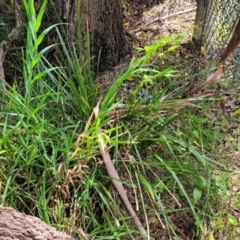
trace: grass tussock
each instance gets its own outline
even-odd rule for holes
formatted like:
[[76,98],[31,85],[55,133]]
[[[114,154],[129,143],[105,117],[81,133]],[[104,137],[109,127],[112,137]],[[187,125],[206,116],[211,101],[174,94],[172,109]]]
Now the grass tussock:
[[[38,217],[47,223],[66,231],[78,239],[136,239],[139,234],[114,188],[104,166],[99,145],[105,144],[130,200],[150,239],[211,239],[218,234],[223,234],[225,224],[234,229],[234,217],[229,214],[227,219],[224,204],[224,196],[228,191],[227,168],[211,155],[217,150],[220,133],[214,121],[206,118],[205,112],[209,102],[201,98],[182,99],[174,67],[160,70],[153,67],[152,61],[168,55],[159,55],[159,50],[171,43],[178,44],[182,35],[160,39],[156,44],[144,48],[141,57],[132,59],[128,67],[112,84],[102,97],[101,88],[95,83],[90,54],[90,41],[87,35],[87,60],[83,58],[81,44],[67,49],[61,36],[59,45],[54,45],[38,50],[46,34],[58,25],[54,25],[39,33],[47,1],[44,1],[39,13],[35,13],[33,6],[24,0],[24,6],[28,20],[27,39],[27,47],[24,51],[22,76],[25,84],[8,85],[1,93],[0,129],[1,133],[0,146],[1,167],[0,171],[1,193],[1,204]],[[58,47],[62,60],[62,66],[54,66],[43,56],[52,47]],[[123,99],[119,90],[128,81],[137,81],[136,87]],[[149,90],[149,86],[157,85],[164,86],[160,89]],[[174,46],[168,52],[174,51]]]

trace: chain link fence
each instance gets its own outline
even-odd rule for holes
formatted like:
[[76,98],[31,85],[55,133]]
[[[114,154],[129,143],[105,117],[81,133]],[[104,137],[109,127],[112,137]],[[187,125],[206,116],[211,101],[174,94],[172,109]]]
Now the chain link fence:
[[[223,65],[225,70],[222,75],[221,79],[235,87],[236,90],[240,91],[240,86],[239,82],[240,78],[240,45],[237,43],[240,43],[240,0],[165,0],[169,7],[177,7],[177,6],[187,2],[195,2],[197,5],[195,20],[192,39],[197,47],[201,48],[201,54],[194,60],[199,67],[195,70],[198,71],[203,70],[203,68],[211,69],[213,67],[219,67]],[[204,57],[203,62],[200,58],[203,52]],[[196,80],[201,80],[201,78]]]
[[[202,20],[203,24],[201,36],[201,45],[209,59],[211,63],[216,63],[224,59],[228,54],[226,51],[234,50],[230,56],[225,63],[226,71],[224,77],[225,78],[232,80],[233,84],[236,84],[240,78],[240,46],[235,47],[229,45],[233,45],[233,41],[237,41],[240,37],[236,28],[240,28],[238,24],[240,17],[240,0],[197,0],[199,1],[203,1],[205,5],[205,12]],[[237,86],[239,89],[240,91],[240,86]]]
[[206,51],[212,60],[217,60],[222,55],[230,40],[234,31],[236,23],[239,17],[240,9],[240,4],[238,0],[208,0],[207,3],[208,4],[206,10],[202,35],[202,40]]

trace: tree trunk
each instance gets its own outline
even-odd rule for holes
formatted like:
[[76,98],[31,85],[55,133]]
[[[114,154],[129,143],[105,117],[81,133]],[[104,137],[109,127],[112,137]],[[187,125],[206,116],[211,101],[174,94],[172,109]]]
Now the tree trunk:
[[[123,15],[121,5],[121,0],[80,0],[81,28],[81,33],[83,41],[83,46],[85,46],[86,34],[89,30],[91,45],[91,56],[95,58],[96,64],[100,53],[100,62],[98,68],[101,71],[110,68],[119,63],[120,59],[124,57],[130,53],[130,48],[125,36],[125,33],[123,25]],[[60,0],[55,0],[56,7],[62,19],[70,24],[67,30],[67,34],[68,42],[76,42],[77,36],[77,19],[78,13],[77,0],[66,1]]]
[[206,22],[206,14],[207,8],[210,3],[207,1],[212,1],[210,0],[197,0],[197,8],[196,12],[195,25],[194,29],[193,36],[192,38],[195,43],[200,46],[203,41],[202,37],[204,26]]
[[56,231],[56,229],[47,225],[39,219],[22,213],[18,212],[11,208],[4,207],[0,205],[0,240],[57,240],[72,240],[74,239],[65,233]]

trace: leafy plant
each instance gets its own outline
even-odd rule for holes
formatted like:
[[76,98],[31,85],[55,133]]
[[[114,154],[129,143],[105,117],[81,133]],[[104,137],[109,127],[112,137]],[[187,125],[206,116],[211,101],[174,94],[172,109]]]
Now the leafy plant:
[[[1,204],[14,207],[22,211],[39,217],[46,222],[60,229],[64,228],[78,237],[86,233],[97,239],[119,239],[127,236],[135,239],[139,234],[133,225],[132,220],[125,211],[119,198],[111,187],[111,179],[103,166],[99,145],[104,144],[110,156],[132,203],[134,204],[149,235],[153,228],[160,229],[164,238],[181,239],[183,232],[178,220],[186,211],[189,221],[186,229],[193,228],[192,237],[203,231],[210,207],[209,202],[213,201],[219,192],[219,182],[217,177],[212,174],[220,164],[207,155],[217,139],[212,136],[210,129],[206,132],[205,125],[210,123],[196,115],[189,108],[195,109],[203,101],[199,99],[180,99],[176,90],[169,92],[168,86],[152,92],[141,88],[147,84],[155,85],[157,80],[162,83],[165,78],[172,77],[176,73],[172,67],[164,70],[155,69],[150,64],[154,57],[159,54],[158,50],[174,40],[168,37],[161,39],[154,45],[145,47],[143,57],[133,58],[127,69],[114,81],[103,97],[99,97],[99,87],[94,81],[93,64],[90,54],[90,42],[88,33],[86,41],[86,53],[83,49],[80,28],[78,34],[78,46],[66,46],[60,32],[57,28],[60,44],[51,45],[39,50],[44,38],[49,31],[59,25],[53,25],[38,34],[48,1],[44,0],[38,14],[36,14],[33,0],[23,0],[28,22],[27,47],[24,56],[24,67],[23,71],[24,89],[19,89],[18,85],[8,87],[3,96],[0,129],[2,136],[0,144],[2,195]],[[130,79],[141,79],[131,94],[124,99],[119,98],[119,88]],[[58,49],[62,66],[55,66],[45,59],[45,54],[52,47]],[[227,219],[235,227],[235,218],[230,214]],[[173,51],[176,47],[176,43],[166,51]],[[221,190],[227,189],[221,181]],[[179,42],[180,34],[173,39]],[[179,84],[175,82],[177,90]]]

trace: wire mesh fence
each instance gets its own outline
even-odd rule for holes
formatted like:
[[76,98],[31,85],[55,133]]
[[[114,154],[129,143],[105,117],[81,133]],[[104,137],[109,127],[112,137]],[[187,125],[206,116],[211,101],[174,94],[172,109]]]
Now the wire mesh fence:
[[201,45],[205,50],[206,54],[211,62],[217,62],[224,58],[226,54],[226,50],[229,49],[234,50],[230,56],[225,63],[226,67],[226,71],[224,77],[229,79],[233,81],[233,84],[236,84],[240,78],[240,48],[239,46],[234,49],[230,45],[233,39],[237,40],[238,37],[236,32],[237,24],[240,18],[240,0],[199,0],[201,1],[205,1],[206,6],[203,20],[204,22],[202,30],[201,39]]
[[205,47],[206,51],[212,60],[217,60],[221,55],[224,51],[228,44],[231,38],[235,28],[235,25],[239,17],[240,5],[238,0],[210,0],[206,2],[208,5],[206,9],[204,24],[202,35],[203,43]]

